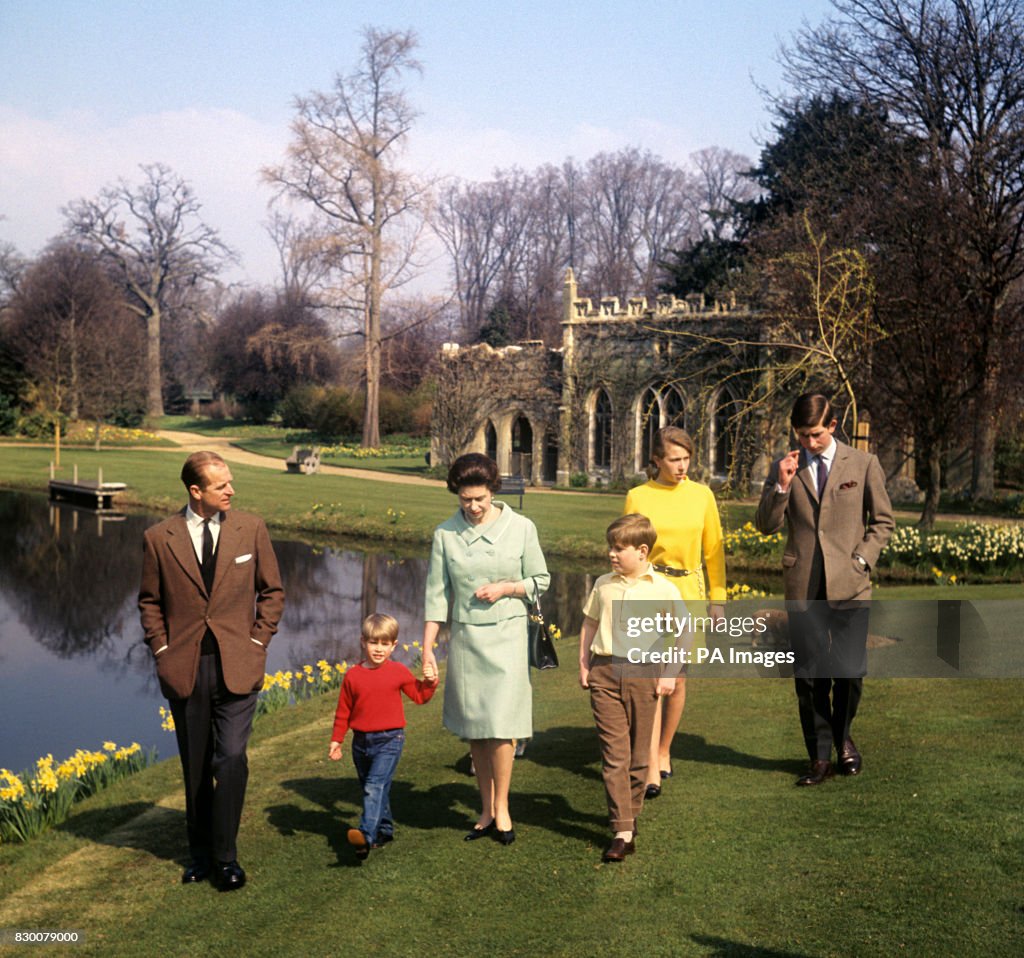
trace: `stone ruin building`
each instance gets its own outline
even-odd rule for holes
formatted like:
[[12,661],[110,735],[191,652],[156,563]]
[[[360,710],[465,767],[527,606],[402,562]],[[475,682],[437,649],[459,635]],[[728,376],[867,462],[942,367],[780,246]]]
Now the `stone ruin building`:
[[752,491],[764,480],[772,456],[782,452],[787,432],[788,408],[754,416],[740,413],[740,400],[750,393],[754,371],[767,365],[763,346],[730,347],[723,344],[735,339],[758,344],[771,318],[730,301],[705,304],[703,296],[642,298],[590,300],[579,296],[571,268],[564,281],[561,348],[550,348],[536,340],[498,348],[483,344],[466,347],[447,342],[442,349],[432,428],[431,462],[444,466],[466,451],[484,452],[496,460],[503,475],[523,478],[528,485],[630,485],[648,462],[653,433],[663,425],[681,425],[692,434],[697,450],[691,469],[694,477],[717,486],[729,480],[739,492]]

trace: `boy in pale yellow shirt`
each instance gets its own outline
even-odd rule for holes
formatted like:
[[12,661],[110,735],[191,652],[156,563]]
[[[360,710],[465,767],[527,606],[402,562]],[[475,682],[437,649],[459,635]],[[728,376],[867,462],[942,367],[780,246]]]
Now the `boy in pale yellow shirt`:
[[630,612],[643,609],[645,615],[656,610],[679,617],[687,614],[673,583],[652,569],[647,558],[656,540],[656,532],[647,517],[631,513],[614,521],[606,531],[612,572],[598,578],[584,606],[584,621],[580,635],[579,662],[581,687],[590,690],[591,703],[602,752],[602,771],[614,839],[603,855],[604,862],[620,862],[635,851],[636,820],[642,810],[654,717],[658,698],[672,693],[681,664],[642,663],[626,630]]

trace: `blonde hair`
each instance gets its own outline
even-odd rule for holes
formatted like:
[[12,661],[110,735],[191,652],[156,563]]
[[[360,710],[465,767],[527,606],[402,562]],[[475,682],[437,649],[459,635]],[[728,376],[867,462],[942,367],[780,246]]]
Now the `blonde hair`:
[[361,630],[361,638],[364,642],[375,641],[386,641],[392,644],[397,642],[399,631],[399,625],[396,619],[390,615],[379,613],[374,613],[369,615],[363,620]]

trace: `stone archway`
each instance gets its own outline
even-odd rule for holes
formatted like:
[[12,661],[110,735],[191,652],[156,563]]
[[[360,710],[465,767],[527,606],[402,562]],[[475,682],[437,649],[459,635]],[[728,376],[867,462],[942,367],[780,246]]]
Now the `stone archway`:
[[660,428],[671,425],[683,428],[685,419],[683,399],[675,386],[659,383],[655,383],[648,386],[639,396],[636,408],[636,438],[635,447],[636,453],[634,466],[637,472],[643,471],[649,463],[655,435]]
[[511,432],[511,450],[509,475],[521,477],[528,482],[532,480],[533,454],[533,429],[528,418],[524,415],[520,414],[513,420]]
[[492,421],[488,419],[485,424],[484,429],[484,438],[485,454],[497,463],[498,457],[498,444],[497,431]]
[[589,470],[608,470],[611,466],[613,415],[611,400],[607,390],[602,386],[595,391],[590,406],[590,427],[589,432],[590,444],[588,460]]

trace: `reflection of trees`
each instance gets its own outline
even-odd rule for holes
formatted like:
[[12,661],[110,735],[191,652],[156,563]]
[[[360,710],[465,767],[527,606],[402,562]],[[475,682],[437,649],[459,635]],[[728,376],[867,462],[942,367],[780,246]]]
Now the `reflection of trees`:
[[41,498],[10,493],[0,497],[0,581],[12,607],[38,642],[62,659],[110,648],[122,634],[136,632],[134,603],[141,565],[141,534],[149,520],[144,517],[128,517],[125,521],[100,524],[97,516],[54,504],[48,510]]
[[277,642],[288,643],[287,661],[292,666],[324,659],[332,662],[358,659],[360,627],[363,617],[373,611],[387,612],[399,621],[401,643],[410,643],[419,638],[422,626],[422,607],[426,573],[426,559],[399,559],[388,556],[312,549],[301,543],[276,541],[275,548],[281,568],[286,594],[286,607]]
[[[62,506],[47,506],[42,497],[7,493],[0,494],[0,585],[11,606],[34,638],[58,657],[93,656],[96,670],[113,673],[134,672],[154,681],[148,650],[141,646],[136,601],[142,554],[142,533],[155,519],[147,516],[129,516],[122,522],[98,524],[97,516]],[[269,669],[292,667],[323,660],[352,662],[358,658],[361,619],[372,610],[395,616],[400,626],[399,658],[408,661],[415,657],[400,647],[420,639],[427,563],[426,557],[399,557],[313,547],[301,542],[274,540],[286,593],[286,605],[280,632],[270,650]],[[543,604],[547,620],[556,623],[567,637],[578,632],[589,578],[577,572],[555,572]]]

